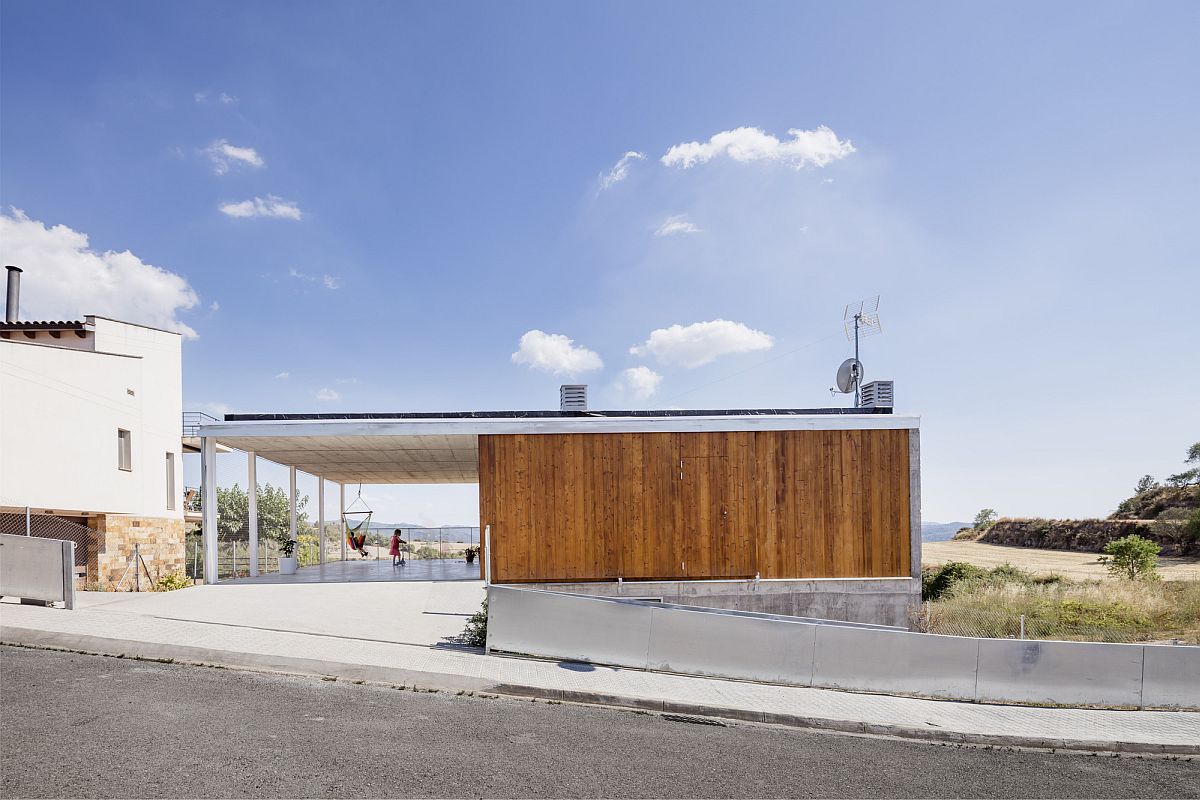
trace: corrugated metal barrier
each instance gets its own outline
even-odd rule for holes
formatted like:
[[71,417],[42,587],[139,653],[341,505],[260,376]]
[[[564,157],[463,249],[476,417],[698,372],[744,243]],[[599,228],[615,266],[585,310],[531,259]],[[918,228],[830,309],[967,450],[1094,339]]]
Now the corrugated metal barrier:
[[63,602],[68,609],[73,608],[75,596],[74,581],[74,542],[40,537],[0,534],[0,595],[44,602]]

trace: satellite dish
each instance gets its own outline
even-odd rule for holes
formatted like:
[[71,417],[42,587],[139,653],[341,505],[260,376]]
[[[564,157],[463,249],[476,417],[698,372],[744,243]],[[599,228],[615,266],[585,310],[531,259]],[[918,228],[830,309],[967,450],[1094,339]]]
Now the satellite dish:
[[842,393],[852,393],[860,383],[864,373],[863,365],[857,358],[848,358],[838,368],[836,379],[837,389]]

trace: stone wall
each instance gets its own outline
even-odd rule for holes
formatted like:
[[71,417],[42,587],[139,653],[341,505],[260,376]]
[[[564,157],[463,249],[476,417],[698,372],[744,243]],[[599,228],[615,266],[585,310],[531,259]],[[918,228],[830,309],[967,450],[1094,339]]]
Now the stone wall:
[[[1099,552],[1110,541],[1133,533],[1157,541],[1148,522],[1140,520],[1097,520],[1001,519],[992,525],[977,541],[986,543],[1036,548]],[[1172,544],[1168,542],[1158,541],[1164,548],[1164,553]]]
[[[115,586],[126,573],[135,550],[135,545],[140,545],[140,554],[152,576],[157,577],[176,571],[183,571],[185,564],[185,520],[179,519],[106,515],[89,518],[88,527],[92,529],[94,538],[87,570],[87,581]],[[129,577],[126,581],[127,587],[133,583],[133,572],[129,569]],[[143,587],[147,580],[144,570],[141,576]]]

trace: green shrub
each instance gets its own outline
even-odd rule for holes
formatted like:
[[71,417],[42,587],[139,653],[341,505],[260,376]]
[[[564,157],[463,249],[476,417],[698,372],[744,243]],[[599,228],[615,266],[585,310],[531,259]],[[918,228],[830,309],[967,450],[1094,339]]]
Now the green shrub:
[[1117,601],[1109,602],[1070,599],[1063,599],[1058,607],[1059,620],[1062,624],[1074,626],[1116,629],[1148,629],[1151,625],[1150,617],[1127,603]]
[[180,571],[175,571],[167,574],[160,577],[157,582],[156,587],[158,591],[171,591],[186,588],[192,585],[186,574]]
[[488,612],[488,603],[485,598],[481,606],[481,610],[473,614],[468,620],[464,631],[461,637],[461,641],[469,646],[486,647]]
[[1098,559],[1114,577],[1125,578],[1132,580],[1155,580],[1159,578],[1157,571],[1158,555],[1161,549],[1158,544],[1135,534],[1131,534],[1107,543],[1103,549],[1104,554]]
[[922,599],[927,600],[936,600],[951,591],[956,584],[978,579],[985,574],[983,570],[973,564],[952,561],[938,567],[922,569]]

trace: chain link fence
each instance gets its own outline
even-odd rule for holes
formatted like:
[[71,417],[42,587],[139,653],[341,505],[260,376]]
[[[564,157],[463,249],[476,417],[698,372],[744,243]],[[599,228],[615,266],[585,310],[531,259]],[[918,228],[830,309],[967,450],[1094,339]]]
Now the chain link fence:
[[94,546],[94,532],[83,523],[70,519],[53,515],[41,514],[0,513],[0,533],[71,541],[75,543],[75,572],[77,576],[85,576]]
[[987,638],[1128,643],[1146,642],[1152,637],[1134,627],[1115,625],[1098,626],[1058,616],[1047,617],[1028,615],[1001,608],[989,610],[927,601],[920,606],[909,610],[909,618],[915,630],[942,635]]

